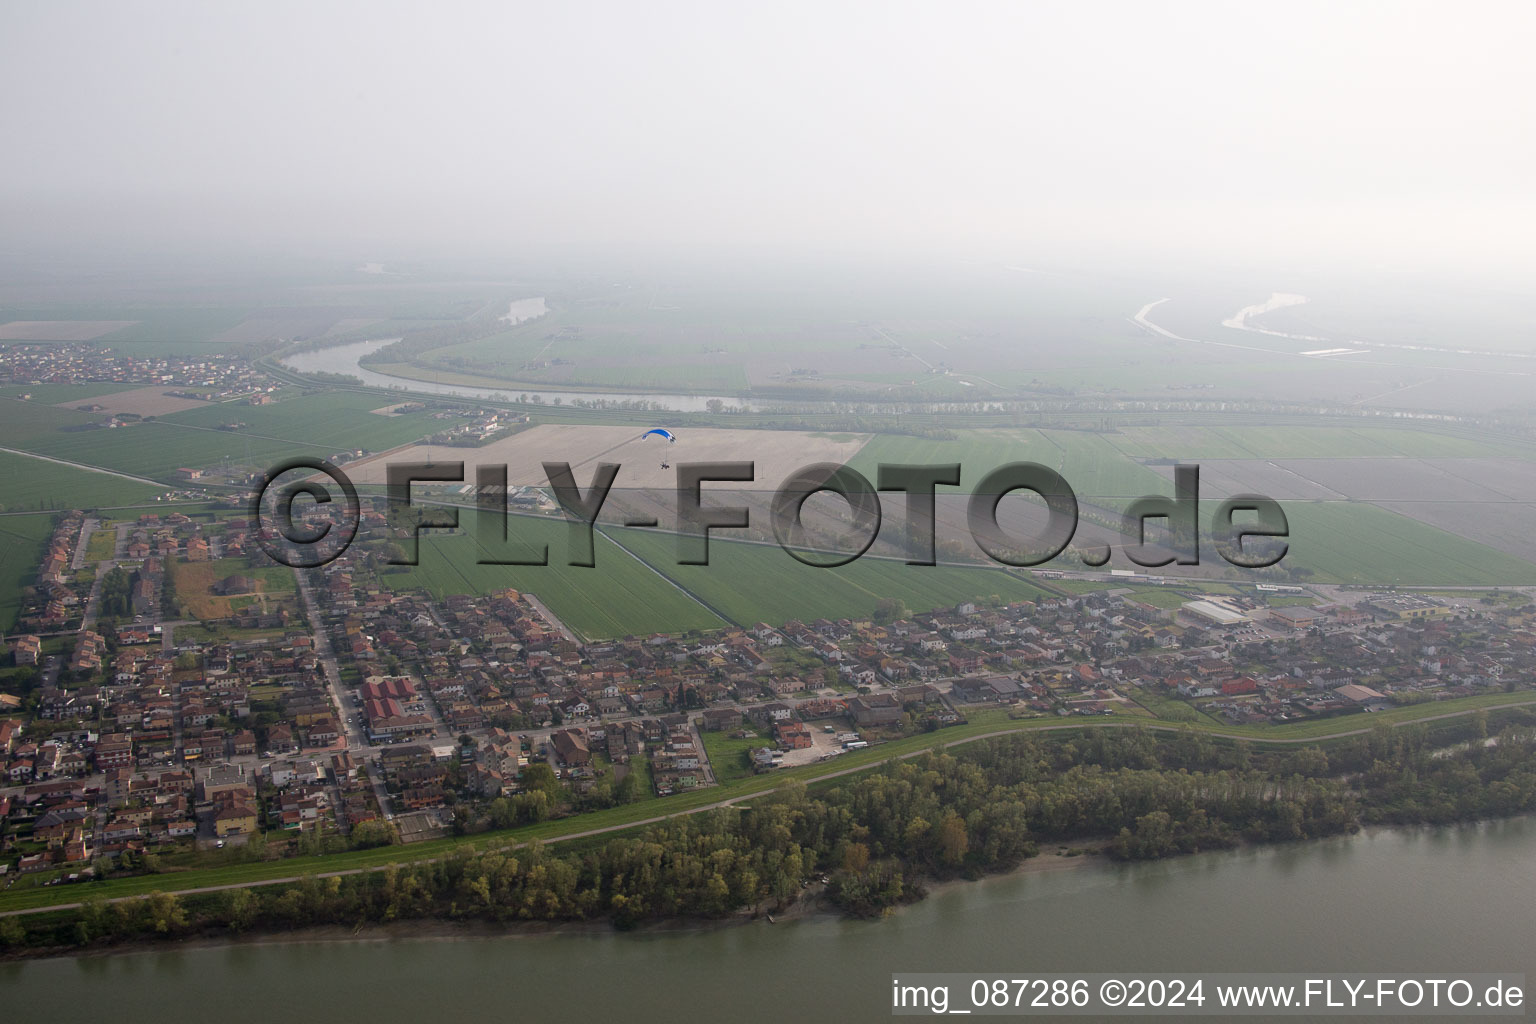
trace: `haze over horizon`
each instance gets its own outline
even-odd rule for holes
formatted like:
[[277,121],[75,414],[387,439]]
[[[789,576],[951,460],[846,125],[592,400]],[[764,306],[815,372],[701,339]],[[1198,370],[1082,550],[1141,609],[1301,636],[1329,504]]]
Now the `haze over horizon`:
[[1289,4],[1283,14],[1211,3],[1155,8],[1106,3],[1048,10],[989,3],[934,8],[792,4],[748,13],[707,4],[510,6],[366,4],[223,6],[90,3],[10,6],[0,18],[0,129],[14,155],[0,170],[6,250],[144,252],[281,249],[364,256],[649,252],[807,253],[992,259],[1281,264],[1316,269],[1452,272],[1520,284],[1536,264],[1536,135],[1536,72],[1524,51],[1536,18],[1528,5]]

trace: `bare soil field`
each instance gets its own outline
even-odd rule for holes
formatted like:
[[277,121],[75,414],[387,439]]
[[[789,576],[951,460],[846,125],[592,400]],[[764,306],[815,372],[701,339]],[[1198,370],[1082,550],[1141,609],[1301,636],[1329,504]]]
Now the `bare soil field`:
[[64,342],[89,341],[133,325],[139,321],[92,321],[58,320],[54,321],[13,321],[0,325],[0,340]]
[[1201,463],[1201,496],[1220,501],[1237,494],[1245,493],[1266,495],[1277,499],[1300,500],[1339,500],[1350,496],[1348,491],[1333,487],[1309,475],[1293,463],[1281,461],[1240,461],[1228,463]]
[[[1280,500],[1342,500],[1349,496],[1300,474],[1286,463],[1277,461],[1234,459],[1198,459],[1200,474],[1200,499],[1220,501],[1239,493],[1258,493]],[[1175,466],[1156,465],[1148,467],[1169,481],[1173,479]]]
[[[347,472],[357,484],[385,484],[387,462],[425,462],[464,461],[466,481],[473,482],[476,465],[507,465],[509,486],[548,486],[543,461],[568,462],[580,486],[588,485],[598,462],[615,462],[622,466],[614,486],[674,493],[676,485],[676,465],[681,462],[755,461],[755,481],[708,487],[710,491],[726,488],[757,491],[774,491],[792,472],[815,462],[847,463],[868,439],[866,435],[846,435],[850,441],[804,432],[762,430],[694,429],[679,432],[677,444],[669,444],[657,436],[641,440],[642,431],[631,427],[560,424],[543,424],[477,448],[412,445],[382,456],[347,465]],[[664,459],[673,468],[661,469]]]
[[1447,499],[1470,502],[1506,501],[1514,496],[1487,486],[1480,477],[1491,475],[1487,465],[1463,465],[1454,473],[1448,471],[1448,466],[1455,466],[1462,460],[1438,460],[1439,464],[1419,459],[1287,460],[1280,464],[1293,470],[1301,476],[1354,498],[1373,501]]
[[1503,496],[1514,500],[1536,502],[1536,463],[1526,459],[1480,458],[1476,459],[1427,459],[1427,463],[1457,478],[1469,478],[1481,485]]
[[101,406],[103,413],[110,415],[128,413],[143,416],[159,416],[212,404],[199,400],[172,396],[166,392],[179,389],[162,386],[152,386],[126,390],[81,400],[73,400],[56,405],[61,408],[76,408],[80,406]]

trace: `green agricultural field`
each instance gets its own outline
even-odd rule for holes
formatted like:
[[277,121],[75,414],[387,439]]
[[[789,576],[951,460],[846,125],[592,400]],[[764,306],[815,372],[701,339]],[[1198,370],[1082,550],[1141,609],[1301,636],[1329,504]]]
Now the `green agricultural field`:
[[460,419],[439,420],[429,411],[385,416],[372,411],[393,404],[391,400],[364,393],[340,392],[312,393],[265,406],[251,406],[240,403],[214,405],[175,413],[161,418],[159,422],[192,428],[217,428],[222,424],[238,421],[247,425],[239,431],[220,431],[230,437],[278,438],[337,450],[347,448],[379,451],[405,444],[458,423]]
[[1348,502],[1286,502],[1282,505],[1289,521],[1289,552],[1281,565],[1292,570],[1299,567],[1312,570],[1311,579],[1318,582],[1432,586],[1457,585],[1536,585],[1536,565],[1371,504]]
[[98,507],[128,505],[152,499],[165,488],[6,452],[0,453],[0,511],[90,509]]
[[267,465],[287,456],[329,454],[332,448],[283,439],[249,438],[236,433],[212,430],[193,430],[158,421],[118,429],[60,433],[29,439],[25,447],[51,457],[172,482],[179,467],[203,467],[219,463],[227,456],[234,465]]
[[[387,398],[347,392],[317,392],[266,406],[224,403],[184,411],[118,429],[63,429],[99,421],[101,417],[68,410],[30,407],[30,403],[0,403],[0,426],[18,425],[18,436],[11,436],[10,446],[75,462],[173,482],[178,467],[207,467],[228,460],[231,465],[263,467],[290,456],[326,456],[340,449],[387,450],[450,426],[458,420],[437,420],[428,411],[388,417],[370,411],[391,404]],[[245,423],[239,430],[218,430],[222,423]]]
[[[1102,288],[1080,289],[1054,278],[1049,285],[1003,275],[983,280],[968,273],[937,288],[901,288],[888,280],[844,281],[839,289],[827,289],[823,280],[797,274],[728,281],[710,278],[661,281],[643,288],[606,288],[550,297],[551,312],[540,320],[487,337],[420,353],[415,376],[428,376],[431,368],[551,384],[606,384],[727,393],[745,381],[755,389],[786,387],[830,392],[850,387],[869,393],[924,394],[960,398],[990,393],[996,380],[1029,385],[1062,364],[1082,368],[1087,376],[1102,376],[1104,359],[1084,360],[1084,345],[1110,343],[1128,333],[1116,327],[1107,331],[1087,320],[1134,307],[1132,296],[1107,298]],[[1050,344],[998,346],[999,330],[1052,338]],[[1147,351],[1140,339],[1122,345],[1116,355]],[[964,312],[958,312],[951,288],[962,289]],[[952,377],[933,372],[940,361],[954,370]]]
[[97,382],[82,384],[67,384],[45,383],[0,387],[0,398],[18,399],[22,395],[31,395],[29,402],[38,405],[51,405],[78,401],[83,403],[94,397],[126,390],[131,386],[118,382]]
[[479,565],[477,559],[488,556],[473,533],[474,513],[462,511],[466,532],[451,535],[423,534],[418,566],[382,576],[385,584],[396,589],[422,587],[439,597],[454,593],[481,594],[512,588],[535,595],[569,628],[588,639],[723,627],[721,619],[603,536],[595,537],[595,568],[572,567],[565,564],[567,526],[560,520],[513,516],[509,529],[520,542],[549,545],[550,565],[542,566]]
[[1024,428],[1013,430],[976,430],[963,432],[958,439],[938,441],[900,435],[875,435],[849,463],[875,482],[879,464],[961,464],[961,492],[969,492],[991,470],[1008,462],[1024,461],[1041,463],[1059,471],[1079,497],[1135,497],[1147,494],[1171,493],[1171,484],[1114,447],[1105,435],[1078,431]]
[[436,369],[471,375],[481,386],[495,380],[524,382],[524,386],[550,385],[571,387],[590,386],[667,390],[736,392],[748,386],[748,379],[742,361],[745,354],[705,353],[699,343],[679,345],[658,344],[659,339],[647,337],[643,350],[630,343],[636,335],[627,331],[599,339],[583,336],[552,338],[548,319],[483,338],[422,353],[418,364],[389,371],[426,379]]
[[1072,431],[1046,430],[1040,432],[1062,452],[1054,467],[1060,472],[1079,496],[1132,498],[1144,495],[1171,493],[1171,485],[1151,470],[1128,459],[1102,434]]
[[[98,414],[90,414],[55,406],[41,401],[24,401],[0,398],[0,443],[6,447],[30,450],[39,450],[32,442],[39,440],[50,440],[57,436],[70,436],[71,429],[77,430],[102,421],[104,417]],[[84,431],[92,436],[102,431]]]
[[1413,428],[1321,426],[1289,424],[1269,426],[1239,425],[1184,425],[1161,427],[1129,427],[1105,436],[1119,451],[1134,458],[1162,458],[1192,461],[1207,459],[1254,459],[1388,457],[1487,457],[1527,455],[1526,449],[1500,441],[1479,439]]
[[897,598],[914,612],[927,611],[973,600],[986,600],[995,595],[1006,601],[1039,599],[1045,592],[1011,572],[989,567],[909,566],[900,561],[863,558],[839,568],[825,569],[804,565],[776,546],[711,540],[709,566],[678,565],[676,537],[636,530],[607,530],[619,543],[732,622],[746,627],[763,620],[776,626],[792,619],[868,617],[883,598]]
[[20,591],[34,582],[46,542],[53,529],[54,517],[48,515],[0,516],[0,631],[8,632],[13,628],[22,605]]

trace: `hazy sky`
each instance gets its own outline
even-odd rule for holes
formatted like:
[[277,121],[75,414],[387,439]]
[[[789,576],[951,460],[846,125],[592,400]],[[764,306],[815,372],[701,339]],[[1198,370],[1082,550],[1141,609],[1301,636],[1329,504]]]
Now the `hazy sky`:
[[0,205],[9,250],[35,239],[161,245],[305,244],[340,253],[403,255],[412,249],[519,252],[551,245],[922,251],[1019,260],[1061,254],[1186,254],[1306,261],[1536,270],[1536,59],[1536,4],[1112,4],[675,3],[297,4],[5,3],[0,8]]

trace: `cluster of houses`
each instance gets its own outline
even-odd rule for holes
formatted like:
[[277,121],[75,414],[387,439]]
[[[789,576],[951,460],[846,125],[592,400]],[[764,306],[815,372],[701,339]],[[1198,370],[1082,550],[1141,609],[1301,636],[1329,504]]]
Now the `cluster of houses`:
[[[179,658],[147,633],[124,631],[94,677],[77,685],[43,685],[36,690],[30,718],[0,720],[0,756],[10,786],[24,787],[24,796],[10,801],[7,811],[33,827],[24,840],[11,828],[0,842],[47,845],[25,853],[47,855],[28,865],[54,864],[74,849],[70,831],[53,828],[67,812],[96,857],[198,837],[220,839],[263,831],[314,828],[343,814],[350,824],[379,816],[377,801],[342,738],[339,715],[318,668],[309,634],[205,647]],[[83,648],[100,649],[100,636],[80,633],[72,666]],[[87,810],[76,823],[72,811]]]
[[0,376],[16,384],[37,383],[80,384],[94,382],[119,382],[125,385],[178,385],[186,396],[215,402],[237,396],[264,394],[275,388],[270,379],[244,359],[233,355],[208,355],[190,356],[134,354],[130,349],[119,350],[99,345],[74,343],[54,344],[0,343]]
[[1040,621],[1053,602],[1042,602],[1027,632],[1048,655],[1011,674],[984,674],[954,681],[951,692],[958,703],[1022,704],[1042,712],[1096,714],[1135,709],[1144,695],[1188,701],[1233,723],[1288,722],[1299,719],[1375,710],[1400,702],[1439,699],[1529,685],[1536,673],[1536,616],[1530,608],[1460,609],[1479,620],[1471,627],[1457,619],[1457,608],[1443,600],[1421,595],[1365,594],[1353,605],[1264,607],[1253,600],[1209,602],[1229,628],[1262,621],[1268,630],[1212,636],[1207,630],[1218,616],[1205,608],[1160,611],[1130,596],[1091,595],[1055,603],[1072,605],[1073,621],[1096,621],[1095,635],[1069,639],[1076,630],[1066,620]]
[[[959,721],[977,706],[1005,707],[1014,715],[1150,714],[1178,700],[1233,722],[1281,722],[1528,685],[1536,675],[1536,617],[1527,603],[1449,601],[1424,595],[1360,594],[1347,606],[1233,597],[1155,604],[1130,590],[985,606],[969,602],[891,622],[821,619],[580,643],[517,590],[444,597],[390,587],[377,556],[358,547],[309,577],[320,629],[339,659],[348,707],[337,707],[310,633],[295,629],[241,641],[207,642],[169,651],[150,628],[73,633],[65,680],[43,679],[25,695],[0,694],[0,760],[13,791],[2,806],[14,824],[1,839],[29,871],[191,839],[209,841],[354,824],[387,812],[346,738],[350,717],[376,748],[389,801],[404,815],[515,794],[530,761],[545,761],[577,792],[606,770],[644,762],[661,796],[716,781],[701,735],[722,731],[763,740],[751,758],[759,771]],[[237,523],[215,532],[175,515],[141,520],[129,534],[130,558],[194,560],[240,553],[250,540]],[[44,647],[35,632],[12,639],[9,653],[18,666],[37,666]],[[44,568],[79,541],[65,516]]]
[[60,517],[51,533],[41,559],[35,584],[29,592],[23,592],[23,603],[18,618],[19,628],[28,633],[55,633],[79,627],[90,590],[90,578],[72,571],[73,561],[85,519],[82,513],[71,512]]
[[283,834],[336,826],[338,811],[354,823],[376,818],[376,804],[369,806],[368,788],[349,753],[343,751],[320,757],[296,757],[262,763],[259,769],[237,763],[221,762],[201,767],[171,767],[145,771],[121,766],[89,778],[64,777],[33,783],[13,795],[0,797],[0,818],[9,825],[0,844],[15,855],[14,869],[21,875],[51,869],[89,873],[100,858],[118,860],[125,853],[148,854],[177,843],[203,842],[217,845],[240,841],[259,832]]
[[189,562],[207,562],[218,558],[240,556],[246,552],[249,540],[246,524],[243,520],[229,520],[220,531],[205,532],[203,525],[185,514],[174,512],[162,516],[158,513],[147,513],[140,516],[136,524],[129,529],[124,554],[127,560],[139,561],[153,557],[162,559],[182,557]]
[[[468,419],[445,430],[435,433],[428,439],[432,442],[458,446],[478,446],[503,436],[520,426],[529,422],[527,414],[517,414],[493,408],[484,407],[470,411]],[[433,413],[435,419],[456,420],[466,415],[462,407]],[[417,403],[416,409],[427,408]],[[395,411],[406,411],[402,408]]]

